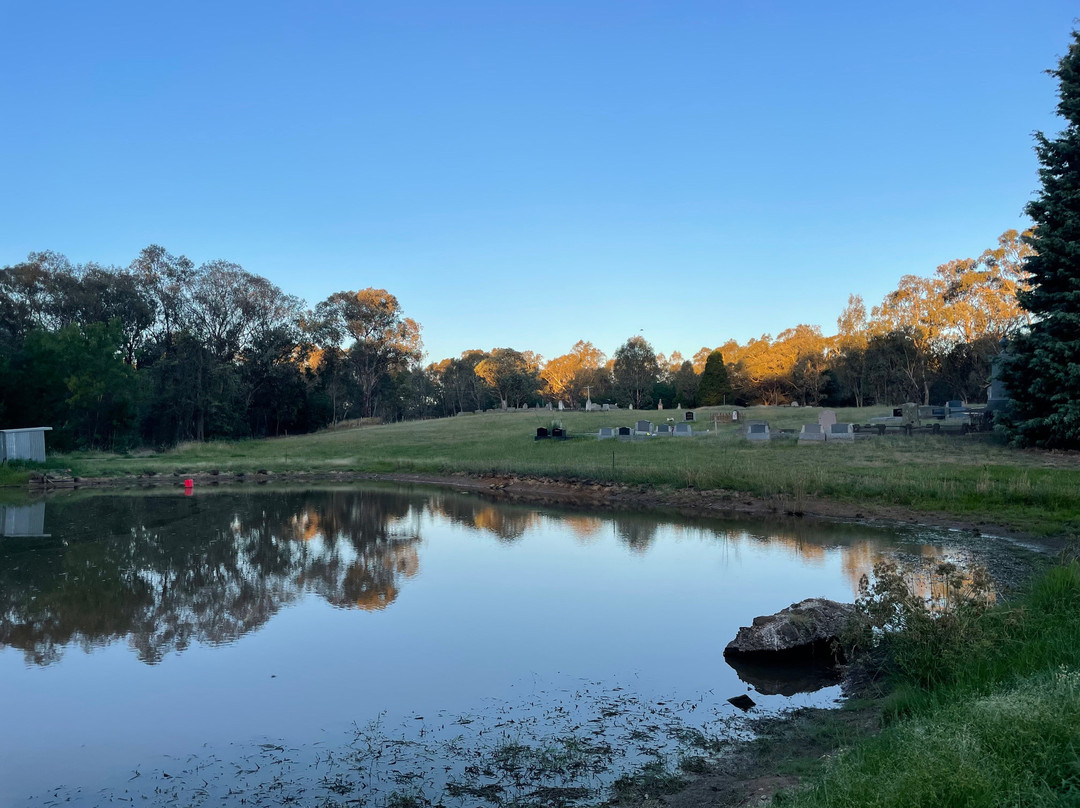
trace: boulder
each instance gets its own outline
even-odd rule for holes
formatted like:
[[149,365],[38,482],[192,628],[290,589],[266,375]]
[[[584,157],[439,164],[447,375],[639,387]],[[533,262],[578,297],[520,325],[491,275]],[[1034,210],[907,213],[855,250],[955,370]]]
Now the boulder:
[[752,655],[764,657],[810,657],[833,656],[833,641],[842,635],[845,628],[855,615],[854,606],[820,598],[810,598],[794,604],[773,615],[756,617],[751,626],[740,628],[735,639],[725,647],[724,655]]

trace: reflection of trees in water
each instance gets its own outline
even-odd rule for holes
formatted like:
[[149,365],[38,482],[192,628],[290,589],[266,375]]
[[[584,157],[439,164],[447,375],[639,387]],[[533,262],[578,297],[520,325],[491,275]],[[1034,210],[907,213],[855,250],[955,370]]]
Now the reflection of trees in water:
[[571,531],[579,542],[583,544],[588,544],[598,539],[606,524],[606,520],[596,517],[576,515],[566,515],[561,518],[561,524]]
[[543,518],[537,510],[516,506],[509,506],[489,503],[451,494],[436,493],[431,495],[428,505],[431,511],[455,523],[474,529],[490,533],[503,542],[512,542],[522,537],[528,530],[537,526]]
[[620,541],[624,542],[629,549],[636,553],[644,553],[651,545],[656,537],[659,525],[656,520],[636,515],[616,517],[614,518],[616,534]]
[[[859,579],[896,549],[895,543],[858,525],[773,524],[764,532],[744,521],[708,519],[672,521],[642,513],[621,513],[603,517],[491,503],[447,492],[425,493],[364,489],[340,491],[222,493],[190,499],[171,496],[99,496],[51,505],[48,523],[53,538],[6,538],[0,545],[0,645],[19,648],[36,664],[57,661],[66,645],[92,647],[127,638],[141,660],[152,663],[195,642],[224,644],[266,623],[278,609],[311,591],[337,607],[383,610],[396,599],[402,582],[418,573],[419,526],[424,513],[512,542],[543,525],[568,529],[584,542],[608,530],[632,553],[646,553],[660,535],[728,546],[734,552],[746,545],[783,546],[804,563],[822,564],[830,550],[840,549],[842,570],[856,593]],[[928,576],[912,578],[914,592],[928,598],[941,597],[940,583]],[[920,551],[928,562],[943,560],[942,548],[923,545]]]
[[101,538],[6,541],[0,545],[0,644],[22,649],[29,660],[44,665],[59,659],[64,645],[98,646],[127,636],[142,660],[154,664],[170,651],[181,651],[193,642],[226,643],[264,624],[275,611],[310,590],[336,605],[383,608],[396,597],[399,579],[417,573],[416,534],[410,527],[413,500],[401,493],[361,491],[226,495],[185,500],[169,497],[96,497],[55,509],[62,512],[52,528],[57,536],[72,535],[92,524]]

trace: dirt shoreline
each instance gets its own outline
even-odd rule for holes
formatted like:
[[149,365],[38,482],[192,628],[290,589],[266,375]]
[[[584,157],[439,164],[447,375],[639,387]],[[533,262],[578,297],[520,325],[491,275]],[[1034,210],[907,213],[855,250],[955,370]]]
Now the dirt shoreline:
[[917,510],[901,506],[850,503],[823,498],[803,499],[782,495],[765,498],[742,492],[720,489],[670,488],[571,478],[562,479],[510,474],[439,474],[341,471],[337,472],[232,473],[224,472],[127,475],[119,477],[74,477],[60,473],[32,473],[29,483],[29,492],[46,493],[68,489],[101,488],[182,487],[186,479],[191,479],[196,489],[206,486],[255,484],[376,481],[442,487],[480,495],[496,500],[539,505],[569,506],[607,511],[632,510],[661,510],[691,517],[722,517],[745,516],[765,518],[922,525],[1014,539],[1051,552],[1064,548],[1066,540],[1033,536],[987,519],[964,519],[945,513]]

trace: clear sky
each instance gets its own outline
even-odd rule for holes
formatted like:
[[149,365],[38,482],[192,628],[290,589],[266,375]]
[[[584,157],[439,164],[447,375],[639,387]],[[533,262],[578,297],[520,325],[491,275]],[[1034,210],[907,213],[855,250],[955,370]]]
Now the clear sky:
[[791,0],[459,2],[20,2],[0,0],[0,266],[48,248],[75,260],[127,265],[141,248],[154,242],[195,261],[228,258],[314,304],[336,290],[386,287],[421,325],[431,361],[472,348],[513,347],[554,357],[586,338],[609,354],[628,337],[642,332],[658,351],[693,351],[810,322],[831,333],[850,292],[876,304],[905,273],[928,274],[948,259],[977,255],[1007,229],[1026,226],[1022,208],[1037,186],[1032,130],[1057,131],[1055,81],[1044,73],[1066,49],[1077,5],[1057,0],[881,3]]

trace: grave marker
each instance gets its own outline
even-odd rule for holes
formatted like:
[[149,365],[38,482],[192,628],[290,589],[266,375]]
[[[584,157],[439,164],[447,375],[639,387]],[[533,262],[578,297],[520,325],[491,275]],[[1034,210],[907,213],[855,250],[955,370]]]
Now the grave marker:
[[836,423],[831,425],[827,435],[828,441],[854,441],[854,432],[853,425],[849,423]]
[[824,442],[826,439],[826,430],[820,423],[803,424],[798,440],[798,444],[818,442]]
[[753,422],[748,425],[748,429],[746,435],[747,439],[751,441],[759,441],[766,442],[770,440],[770,432],[768,422]]
[[826,409],[819,414],[818,423],[823,429],[826,433],[831,426],[836,423],[836,412],[830,409]]

